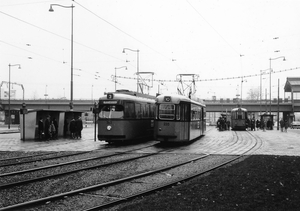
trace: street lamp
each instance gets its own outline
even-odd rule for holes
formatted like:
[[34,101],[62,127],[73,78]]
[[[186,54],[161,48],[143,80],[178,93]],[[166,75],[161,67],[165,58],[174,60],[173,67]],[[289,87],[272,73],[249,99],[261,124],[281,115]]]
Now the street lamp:
[[271,74],[272,70],[271,65],[271,61],[274,60],[278,59],[283,58],[283,61],[287,61],[286,60],[284,56],[279,56],[281,57],[271,58],[269,59],[270,63],[270,74],[269,72],[270,78],[270,93],[269,94],[270,98],[269,105],[270,103],[269,107],[270,105],[270,110],[269,108],[270,112],[270,116],[271,114]]
[[58,4],[50,4],[50,7],[49,12],[54,12],[53,7],[54,6],[59,6],[65,8],[71,8],[71,38],[71,79],[70,86],[71,90],[70,97],[70,110],[74,109],[73,108],[73,8],[76,6],[73,6],[73,4],[70,6],[65,6]]
[[261,113],[261,107],[262,93],[262,75],[265,74],[267,70],[269,70],[269,68],[264,70],[260,70],[260,115]]
[[139,91],[139,77],[138,79],[139,75],[139,50],[137,49],[138,50],[134,50],[127,48],[123,48],[122,54],[123,53],[125,53],[125,50],[134,51],[132,52],[137,52],[137,94]]
[[117,79],[116,76],[117,78],[116,71],[118,69],[125,68],[125,70],[127,70],[127,66],[124,66],[120,67],[115,67],[115,74],[114,79],[115,77],[114,83],[115,81],[115,92],[116,90]]
[[8,100],[9,105],[8,116],[8,121],[9,119],[8,125],[8,129],[10,129],[11,117],[10,110],[11,112],[10,105],[10,95],[11,97],[10,90],[10,85],[11,81],[10,83],[11,75],[11,67],[14,66],[19,66],[19,69],[21,69],[21,65],[19,64],[12,64],[14,65],[9,64],[9,85]]

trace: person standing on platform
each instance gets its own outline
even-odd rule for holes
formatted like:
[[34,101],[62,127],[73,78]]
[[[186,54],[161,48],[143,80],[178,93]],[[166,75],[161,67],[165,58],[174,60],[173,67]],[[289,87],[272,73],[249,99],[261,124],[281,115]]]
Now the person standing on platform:
[[288,125],[288,121],[286,119],[284,122],[285,132],[287,132]]
[[79,116],[75,122],[76,128],[76,138],[82,138],[81,132],[83,128],[83,125],[81,117]]
[[259,130],[260,126],[260,122],[257,118],[256,123],[256,130]]
[[255,120],[256,119],[252,118],[250,123],[251,131],[255,131]]
[[48,115],[45,121],[45,125],[44,129],[45,139],[48,141],[50,138],[49,130],[50,126],[50,115]]
[[264,120],[262,118],[261,123],[261,127],[265,133],[266,129],[266,127],[265,129],[266,125],[266,124]]
[[57,118],[53,118],[53,122],[55,129],[54,137],[52,138],[57,139],[58,137],[58,123],[56,119]]
[[39,140],[42,140],[44,135],[44,127],[43,118],[40,118],[38,125],[38,130]]
[[73,117],[71,121],[70,120],[69,129],[71,138],[74,139],[75,138],[76,128],[75,121]]
[[54,140],[55,139],[56,131],[55,126],[53,121],[52,120],[49,128],[49,134],[51,139]]
[[230,120],[227,120],[226,125],[227,123],[227,130],[230,130]]
[[281,118],[280,123],[281,132],[283,132],[283,128],[285,127],[285,123],[283,119],[282,120]]
[[64,123],[64,128],[63,135],[65,139],[67,137],[68,129],[68,122],[67,118],[65,118]]

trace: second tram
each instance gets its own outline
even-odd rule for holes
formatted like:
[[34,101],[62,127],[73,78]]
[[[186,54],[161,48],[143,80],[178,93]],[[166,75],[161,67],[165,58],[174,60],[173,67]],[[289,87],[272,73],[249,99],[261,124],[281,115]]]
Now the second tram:
[[125,142],[128,141],[146,139],[152,139],[154,132],[155,100],[154,96],[142,94],[125,90],[116,90],[118,91],[113,93],[109,93],[101,98],[100,96],[98,107],[99,111],[98,122],[98,140],[103,140],[109,143]]
[[192,100],[184,96],[176,95],[161,95],[156,98],[156,108],[155,135],[155,140],[162,142],[188,142],[197,138],[205,134],[206,128],[206,106],[202,103],[195,100]]
[[248,118],[248,114],[247,109],[239,107],[231,110],[231,126],[232,130],[246,130],[248,126],[249,122]]

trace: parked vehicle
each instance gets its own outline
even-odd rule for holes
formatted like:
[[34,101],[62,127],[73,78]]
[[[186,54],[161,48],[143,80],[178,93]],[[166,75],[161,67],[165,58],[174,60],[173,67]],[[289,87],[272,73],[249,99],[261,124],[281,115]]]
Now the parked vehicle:
[[248,112],[247,109],[239,107],[235,108],[234,107],[231,111],[231,126],[232,130],[246,130],[249,126]]
[[103,140],[109,143],[123,143],[127,141],[140,140],[148,140],[153,139],[154,131],[155,103],[155,97],[148,95],[134,92],[127,90],[118,90],[115,92],[109,93],[99,98],[99,105],[98,126],[98,140]]
[[293,121],[291,124],[291,129],[300,129],[300,121]]
[[155,122],[156,120],[155,129],[155,139],[161,142],[176,143],[180,143],[189,142],[198,138],[205,135],[206,127],[206,106],[198,99],[191,99],[184,96],[178,95],[159,95],[156,99],[156,109],[157,109]]

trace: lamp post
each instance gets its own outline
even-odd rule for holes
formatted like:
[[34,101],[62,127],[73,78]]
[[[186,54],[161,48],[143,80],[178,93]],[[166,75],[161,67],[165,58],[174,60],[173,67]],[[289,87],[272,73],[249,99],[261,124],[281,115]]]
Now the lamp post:
[[138,79],[139,75],[139,50],[137,49],[138,50],[134,50],[127,48],[123,48],[123,51],[121,52],[125,53],[125,50],[134,51],[132,52],[137,52],[137,94],[139,91],[139,77]]
[[10,95],[11,97],[10,90],[10,85],[11,81],[10,83],[11,75],[11,67],[14,66],[19,66],[19,69],[21,69],[21,65],[19,64],[12,64],[14,65],[9,64],[9,84],[8,82],[9,86],[8,99],[9,108],[8,113],[8,121],[9,119],[8,125],[8,129],[10,129],[11,120],[11,116],[10,112],[11,114],[10,110],[11,112],[10,105]]
[[269,59],[270,63],[270,74],[269,72],[270,78],[270,85],[269,83],[270,87],[270,94],[269,92],[270,99],[269,103],[270,109],[269,107],[270,113],[271,116],[271,74],[272,70],[271,65],[271,61],[274,60],[278,59],[283,58],[283,61],[287,61],[286,60],[284,56],[279,56],[281,57],[271,58]]
[[267,69],[268,71],[269,69],[269,68],[264,70],[260,70],[260,116],[261,114],[261,107],[262,93],[262,75],[266,73]]
[[117,79],[116,76],[117,78],[116,71],[118,69],[125,68],[125,70],[127,70],[127,66],[124,66],[120,67],[115,67],[115,76],[114,77],[115,81],[114,79],[115,85],[115,92],[116,90]]
[[53,7],[53,6],[57,6],[65,8],[71,8],[71,39],[71,73],[70,90],[71,90],[70,93],[70,110],[73,110],[73,8],[76,6],[73,6],[73,4],[70,6],[66,6],[58,4],[50,4],[50,7],[49,12],[54,12]]

